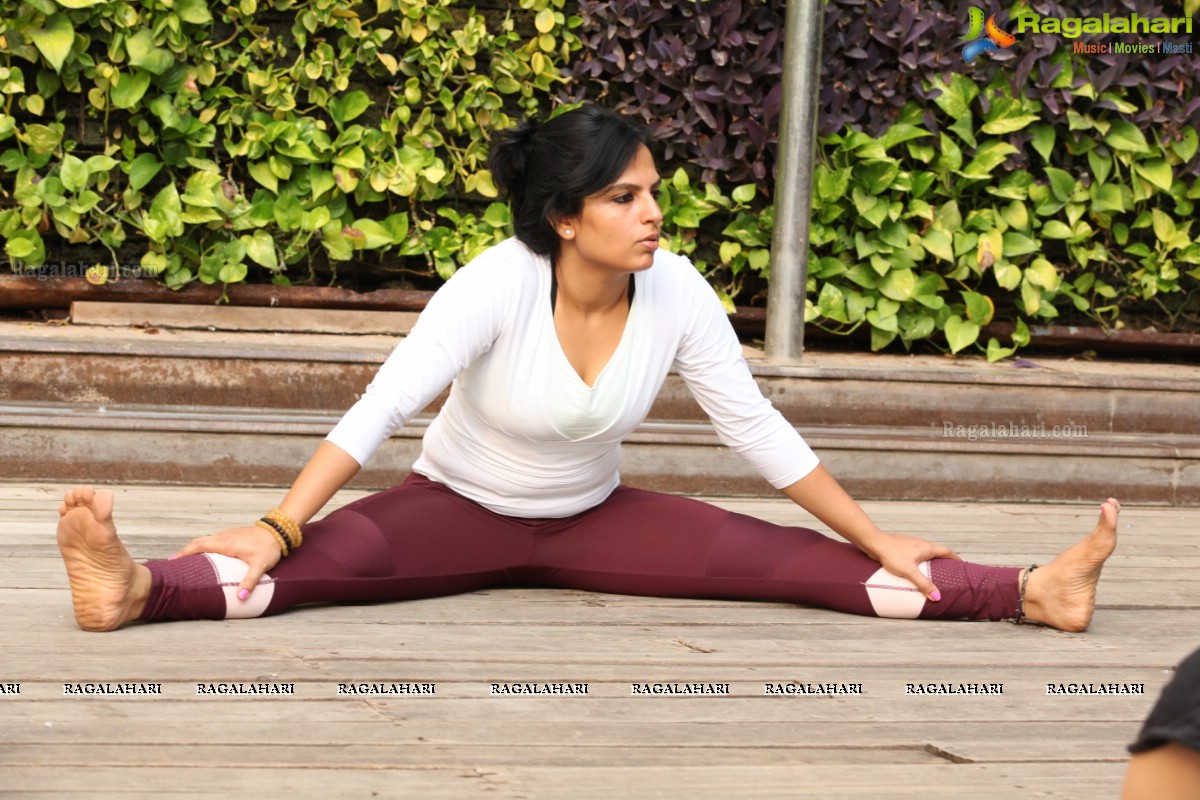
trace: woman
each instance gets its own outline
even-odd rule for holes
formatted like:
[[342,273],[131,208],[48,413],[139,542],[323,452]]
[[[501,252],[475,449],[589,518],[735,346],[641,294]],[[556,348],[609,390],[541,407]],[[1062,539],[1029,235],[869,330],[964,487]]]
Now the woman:
[[[278,507],[254,525],[195,539],[167,561],[134,564],[115,535],[111,495],[81,486],[68,493],[60,510],[59,542],[68,569],[77,621],[87,630],[112,630],[132,620],[251,617],[314,601],[394,600],[442,595],[513,583],[662,596],[789,600],[867,615],[1028,620],[1078,631],[1090,623],[1100,568],[1115,546],[1116,500],[1105,501],[1097,529],[1042,569],[994,568],[960,562],[949,549],[912,536],[883,534],[841,488],[787,421],[761,396],[716,296],[686,259],[658,250],[662,214],[655,198],[659,181],[645,130],[607,110],[584,106],[540,125],[529,122],[494,136],[490,168],[511,201],[516,233],[460,270],[436,295],[361,398],[323,442]],[[619,441],[643,420],[670,368],[678,370],[726,443],[775,486],[851,543],[836,542],[811,530],[778,526],[694,501],[619,486]],[[424,436],[422,452],[406,482],[307,524],[386,438],[453,382],[450,397]]]
[[1167,684],[1143,725],[1135,742],[1129,746],[1132,756],[1128,766],[1121,800],[1194,800],[1200,796],[1200,648],[1179,664],[1171,681]]

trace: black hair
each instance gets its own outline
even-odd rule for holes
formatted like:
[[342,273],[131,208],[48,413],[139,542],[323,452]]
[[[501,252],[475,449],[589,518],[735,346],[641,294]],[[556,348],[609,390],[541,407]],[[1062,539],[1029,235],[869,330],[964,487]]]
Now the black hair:
[[602,107],[587,105],[573,109],[545,122],[530,119],[514,127],[497,132],[492,136],[488,166],[498,187],[508,193],[516,237],[535,253],[553,258],[557,253],[560,241],[551,221],[580,214],[584,199],[615,182],[635,156],[640,146],[651,147],[653,142],[648,131],[638,123]]

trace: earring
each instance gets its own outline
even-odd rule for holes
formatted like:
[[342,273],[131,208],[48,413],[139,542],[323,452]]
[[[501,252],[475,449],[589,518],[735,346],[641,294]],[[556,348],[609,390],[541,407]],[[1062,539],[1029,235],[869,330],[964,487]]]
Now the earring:
[[573,235],[573,229],[569,228],[568,228],[564,230],[564,234],[565,236],[569,236]]

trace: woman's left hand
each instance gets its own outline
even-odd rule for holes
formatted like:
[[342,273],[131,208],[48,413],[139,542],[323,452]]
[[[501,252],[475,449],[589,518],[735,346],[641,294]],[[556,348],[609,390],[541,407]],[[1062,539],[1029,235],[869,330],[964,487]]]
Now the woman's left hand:
[[954,552],[946,547],[918,537],[902,534],[884,534],[861,548],[869,556],[880,563],[888,572],[911,581],[930,601],[936,602],[941,599],[940,593],[932,581],[920,570],[919,565],[934,558],[959,558]]

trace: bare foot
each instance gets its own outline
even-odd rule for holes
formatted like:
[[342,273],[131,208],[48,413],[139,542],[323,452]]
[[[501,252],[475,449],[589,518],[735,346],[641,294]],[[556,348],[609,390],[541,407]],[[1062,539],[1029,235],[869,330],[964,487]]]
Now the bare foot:
[[1030,573],[1025,598],[1024,609],[1028,619],[1065,631],[1078,632],[1086,630],[1094,613],[1096,586],[1105,562],[1115,549],[1117,537],[1116,528],[1120,505],[1116,499],[1109,498],[1102,504],[1099,522],[1091,533],[1055,558],[1051,563]]
[[75,615],[80,628],[90,631],[107,631],[115,629],[139,616],[148,594],[151,581],[149,569],[133,561],[118,537],[112,519],[113,497],[110,491],[95,491],[91,486],[79,486],[67,492],[61,505],[57,537],[69,578]]

